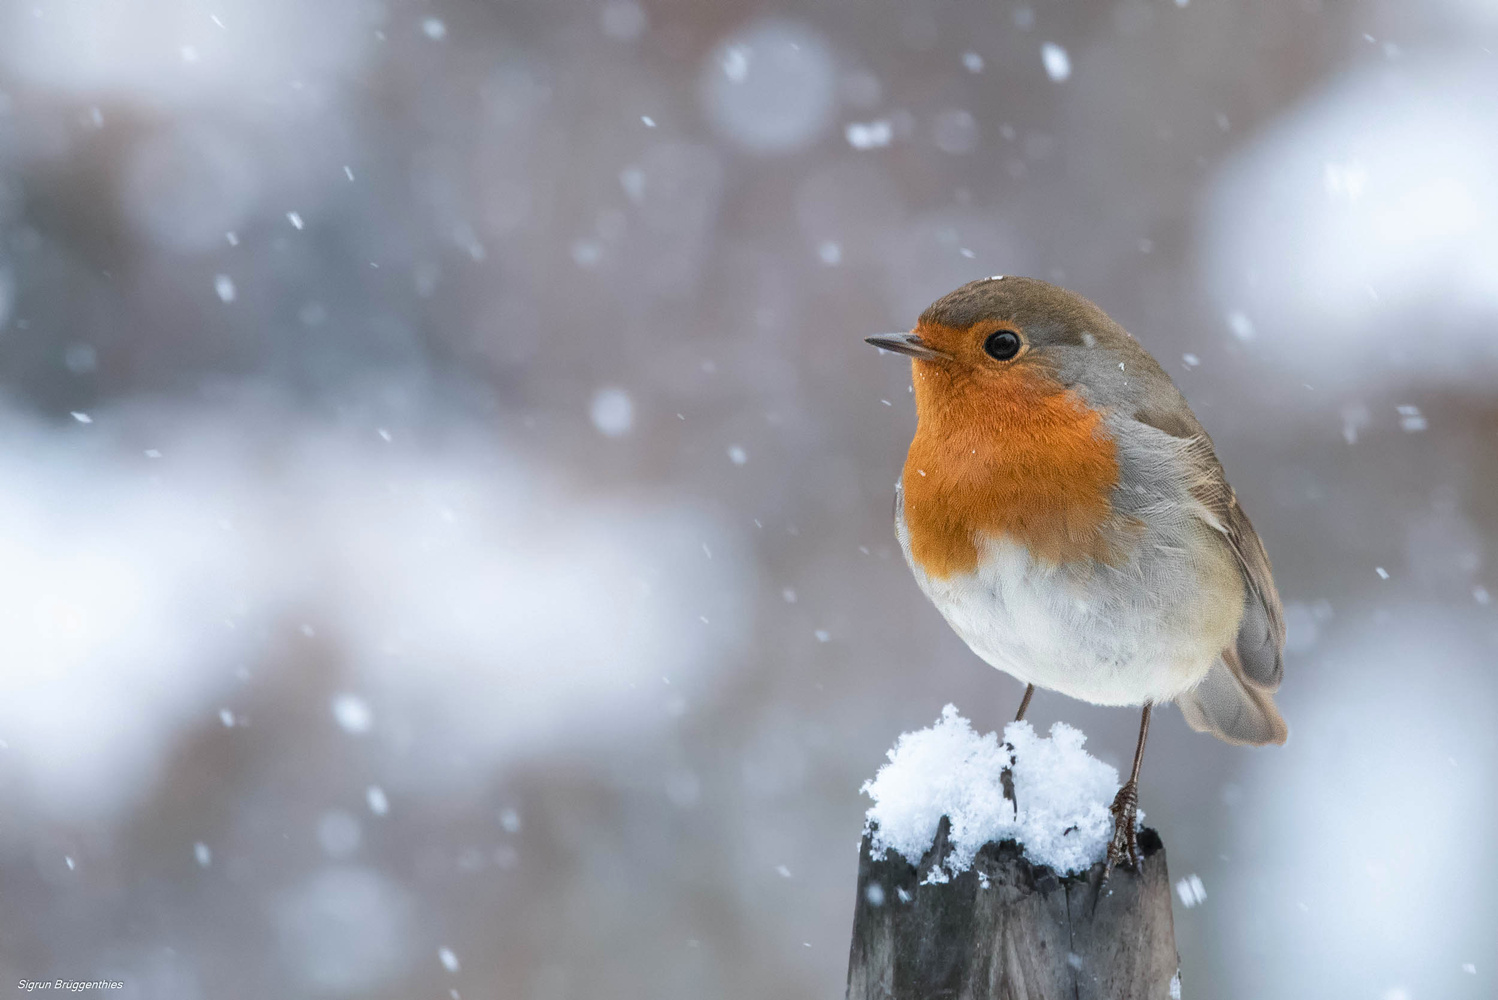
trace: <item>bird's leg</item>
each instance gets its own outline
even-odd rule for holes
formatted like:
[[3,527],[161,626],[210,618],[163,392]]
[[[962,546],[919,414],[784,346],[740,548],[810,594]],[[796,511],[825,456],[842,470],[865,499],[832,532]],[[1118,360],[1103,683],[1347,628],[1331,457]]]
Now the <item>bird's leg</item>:
[[1148,731],[1152,706],[1147,703],[1143,708],[1140,731],[1130,778],[1119,791],[1111,807],[1115,828],[1107,853],[1105,879],[1115,866],[1126,862],[1137,870],[1140,860],[1137,842],[1137,821],[1138,779]]
[[[1017,801],[1014,789],[1012,769],[1007,766],[1001,770],[1000,779],[1004,797],[1012,803],[1015,815],[1017,815]],[[1035,688],[1034,684],[1028,684],[1014,721],[1022,721],[1032,699]],[[1012,754],[1013,748],[1007,741],[1004,745],[1006,750]]]
[[1035,686],[1033,683],[1027,685],[1025,692],[1015,718],[1015,722],[1023,720],[1029,706],[1035,690]]

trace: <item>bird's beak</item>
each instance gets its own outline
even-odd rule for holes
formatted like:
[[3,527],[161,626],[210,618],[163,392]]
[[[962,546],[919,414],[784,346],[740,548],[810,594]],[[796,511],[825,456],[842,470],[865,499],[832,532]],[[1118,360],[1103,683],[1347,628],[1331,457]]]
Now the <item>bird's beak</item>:
[[884,350],[924,360],[946,359],[947,355],[930,347],[915,333],[889,333],[865,337],[866,342]]

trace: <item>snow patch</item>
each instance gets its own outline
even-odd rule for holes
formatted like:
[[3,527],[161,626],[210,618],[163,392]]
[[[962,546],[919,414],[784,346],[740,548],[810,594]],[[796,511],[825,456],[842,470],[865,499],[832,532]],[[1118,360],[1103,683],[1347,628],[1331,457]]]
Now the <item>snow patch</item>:
[[[1053,723],[1049,737],[1039,737],[1027,721],[1007,724],[1002,744],[995,733],[978,734],[950,703],[933,727],[902,734],[888,754],[889,761],[861,790],[875,801],[866,814],[875,858],[882,858],[891,849],[915,865],[932,846],[942,815],[950,818],[950,855],[928,878],[939,882],[968,869],[980,848],[988,842],[1015,840],[1032,863],[1048,866],[1063,875],[1083,871],[1103,859],[1114,828],[1109,807],[1120,786],[1117,770],[1084,751],[1085,733],[1062,722]],[[1016,802],[1004,797],[1003,772],[1010,768]]]
[[863,150],[888,147],[893,139],[893,123],[885,118],[865,123],[849,123],[845,128],[845,138],[853,148]]
[[1047,42],[1042,45],[1042,58],[1047,74],[1052,81],[1059,82],[1067,80],[1071,74],[1071,63],[1067,50],[1058,44]]
[[634,422],[634,406],[632,398],[624,389],[611,386],[599,388],[594,394],[590,404],[590,415],[593,425],[601,433],[610,438],[621,437],[630,431]]
[[1192,908],[1206,901],[1207,895],[1203,882],[1199,875],[1193,873],[1187,877],[1179,880],[1175,884],[1175,890],[1183,905],[1188,908]]
[[829,47],[813,29],[796,21],[767,19],[751,25],[722,40],[705,64],[701,79],[701,100],[710,119],[724,137],[753,152],[769,154],[791,152],[808,146],[824,132],[836,107],[836,63]]

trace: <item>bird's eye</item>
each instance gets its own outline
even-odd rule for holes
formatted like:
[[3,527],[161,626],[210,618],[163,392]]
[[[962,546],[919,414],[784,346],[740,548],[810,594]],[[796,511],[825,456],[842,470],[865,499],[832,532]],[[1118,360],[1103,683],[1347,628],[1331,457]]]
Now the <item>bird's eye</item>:
[[1016,333],[1006,330],[1000,330],[989,335],[984,343],[984,351],[994,359],[1002,361],[1012,359],[1019,352],[1022,342]]

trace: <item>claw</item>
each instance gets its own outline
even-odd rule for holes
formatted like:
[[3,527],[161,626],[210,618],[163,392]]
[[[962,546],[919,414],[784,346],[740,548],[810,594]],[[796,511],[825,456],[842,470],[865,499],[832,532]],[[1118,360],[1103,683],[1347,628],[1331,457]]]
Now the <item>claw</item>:
[[1140,858],[1137,840],[1137,784],[1131,780],[1122,787],[1115,798],[1110,810],[1114,818],[1115,827],[1113,836],[1108,848],[1104,876],[1105,881],[1115,867],[1126,863],[1138,871]]

